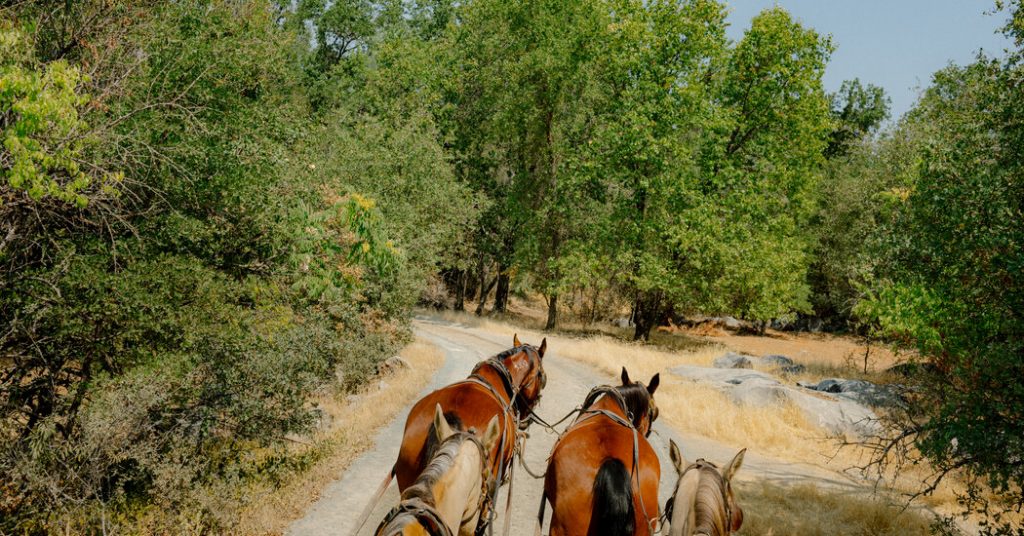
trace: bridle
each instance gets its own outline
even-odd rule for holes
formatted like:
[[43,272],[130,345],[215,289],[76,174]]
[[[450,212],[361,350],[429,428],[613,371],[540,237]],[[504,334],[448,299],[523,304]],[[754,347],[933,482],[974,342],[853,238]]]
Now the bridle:
[[[531,422],[532,408],[540,401],[542,389],[546,384],[546,374],[543,369],[539,350],[529,344],[523,344],[477,363],[466,381],[478,384],[490,392],[502,407],[502,424],[498,453],[492,473],[498,476],[489,482],[490,487],[484,495],[485,499],[481,504],[481,518],[485,509],[487,513],[486,520],[480,523],[476,532],[481,535],[485,529],[491,530],[495,510],[494,505],[500,486],[505,483],[505,464],[502,457],[507,445],[507,419],[512,419],[515,430],[525,430]],[[511,373],[503,360],[521,352],[526,353],[533,373],[528,380],[519,385],[515,384]],[[505,393],[509,400],[507,405],[495,389],[480,373],[481,369],[486,366],[495,371],[501,380]],[[522,396],[523,391],[535,385],[539,380],[540,384],[536,399],[531,403]]]
[[[615,387],[605,385],[594,387],[588,394],[581,408],[580,414],[601,414],[626,427],[638,430],[643,421],[641,416],[634,416],[621,392]],[[628,421],[624,422],[620,416],[606,410],[594,410],[590,408],[602,394],[613,399],[627,417]],[[649,437],[653,430],[653,422],[657,419],[659,412],[651,396],[647,409],[648,428],[644,437]]]
[[[635,418],[629,408],[623,395],[617,388],[605,385],[594,387],[588,394],[583,404],[580,413],[581,419],[575,422],[580,422],[589,416],[602,415],[631,431],[633,439],[632,460],[632,466],[630,470],[631,481],[635,478],[640,502],[644,503],[639,474],[639,450],[638,427],[642,421]],[[601,395],[607,396],[616,402],[628,418],[624,419],[619,415],[605,409],[592,409],[591,407]],[[649,400],[647,411],[648,427],[645,437],[649,436],[653,428],[653,423],[657,413],[653,400]],[[641,511],[650,530],[655,533],[658,516],[652,521],[647,514],[646,508],[641,507]]]
[[[674,507],[679,488],[679,483],[688,472],[695,469],[699,471],[707,467],[713,469],[715,473],[722,481],[720,486],[722,493],[722,500],[725,512],[725,535],[731,534],[732,530],[732,510],[728,495],[728,484],[721,475],[720,470],[717,465],[702,458],[700,458],[686,467],[679,476],[676,488],[669,500],[664,517],[671,521],[672,511]],[[704,532],[695,532],[692,536],[715,536]],[[698,483],[702,474],[698,473]]]
[[[383,531],[403,518],[411,517],[431,536],[454,536],[451,529],[445,524],[435,506],[417,497],[403,500],[390,511],[380,523],[375,534],[379,536],[386,535]],[[478,449],[480,455],[481,469],[481,488],[478,500],[473,510],[462,516],[459,528],[473,519],[476,515],[482,511],[484,504],[488,499],[488,491],[492,483],[491,473],[488,469],[486,450],[481,441],[474,433],[458,431],[441,442],[439,449],[446,443],[456,440],[460,442],[471,441]],[[397,526],[405,526],[403,523]]]
[[[470,380],[475,380],[486,387],[500,400],[493,388],[479,373],[484,366],[491,368],[498,375],[502,382],[502,386],[510,402],[507,406],[503,404],[503,410],[507,413],[512,413],[510,409],[515,408],[513,417],[519,429],[523,429],[531,423],[532,410],[539,402],[547,380],[542,364],[539,352],[533,345],[523,344],[510,350],[479,362],[473,369],[470,375]],[[527,380],[519,385],[515,384],[511,373],[505,364],[503,359],[516,355],[521,352],[526,353],[529,360],[532,373]],[[523,392],[534,386],[539,380],[540,384],[536,399],[529,401],[523,396]]]

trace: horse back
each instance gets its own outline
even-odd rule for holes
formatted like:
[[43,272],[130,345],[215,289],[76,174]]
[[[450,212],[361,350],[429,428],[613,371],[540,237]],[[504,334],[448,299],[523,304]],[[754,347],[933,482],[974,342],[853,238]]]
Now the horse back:
[[551,536],[586,536],[590,534],[591,516],[594,509],[594,486],[601,468],[610,459],[619,460],[631,476],[636,471],[639,475],[639,488],[635,479],[631,478],[635,534],[642,535],[650,534],[650,530],[644,528],[648,520],[654,520],[659,516],[658,485],[660,478],[660,463],[654,450],[643,436],[635,437],[638,457],[634,458],[634,436],[630,429],[604,419],[592,422],[579,422],[564,434],[553,450],[545,480],[545,495],[552,504]]
[[[482,434],[490,420],[496,415],[502,420],[503,407],[486,388],[470,382],[460,382],[437,390],[429,394],[414,404],[406,420],[403,438],[395,468],[395,476],[401,491],[413,484],[429,461],[425,455],[433,421],[434,409],[439,403],[444,413],[458,419],[465,429],[475,429],[478,434]],[[502,461],[510,459],[514,446],[515,426],[510,415],[505,421],[504,452],[500,453]],[[493,467],[503,443],[499,441],[489,456],[489,461]]]

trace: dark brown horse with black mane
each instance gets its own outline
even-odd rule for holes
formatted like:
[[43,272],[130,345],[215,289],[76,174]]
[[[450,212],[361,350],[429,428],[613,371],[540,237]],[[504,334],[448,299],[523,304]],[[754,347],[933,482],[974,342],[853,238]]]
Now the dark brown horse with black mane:
[[[477,364],[469,378],[441,388],[427,395],[413,406],[408,417],[400,450],[393,471],[402,492],[412,484],[422,472],[437,446],[432,432],[434,408],[440,405],[448,422],[466,428],[484,429],[492,418],[498,416],[500,436],[490,452],[488,461],[494,487],[490,492],[492,496],[502,481],[512,460],[515,448],[517,429],[528,426],[533,409],[539,401],[542,390],[546,383],[542,360],[546,350],[546,338],[539,347],[523,344],[514,336],[513,347]],[[488,505],[480,519],[487,519]]]
[[675,442],[670,441],[670,456],[679,478],[673,495],[666,504],[666,516],[669,521],[669,536],[726,536],[740,529],[743,521],[743,511],[737,503],[731,485],[731,480],[742,464],[746,448],[740,450],[723,470],[713,463],[700,459],[691,464],[687,463]]
[[659,375],[655,374],[647,387],[642,382],[631,382],[627,371],[623,367],[620,387],[600,386],[591,391],[574,423],[564,432],[554,447],[548,465],[538,523],[543,524],[545,499],[552,504],[550,536],[652,535],[658,519],[658,485],[660,478],[660,465],[657,455],[646,439],[658,414],[653,395],[659,384]]

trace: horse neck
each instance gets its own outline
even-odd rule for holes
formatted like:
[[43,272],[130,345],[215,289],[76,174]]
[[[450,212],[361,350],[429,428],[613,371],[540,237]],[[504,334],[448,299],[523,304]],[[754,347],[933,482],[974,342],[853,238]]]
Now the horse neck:
[[[501,398],[506,405],[511,404],[512,401],[505,388],[505,384],[500,373],[491,366],[486,366],[479,369],[476,373],[476,375],[491,385]],[[525,380],[526,370],[516,362],[509,363],[510,357],[501,360],[509,372],[511,379],[511,383],[513,390],[518,390],[522,385]]]
[[[479,494],[482,488],[482,463],[480,450],[470,441],[464,441],[449,470],[444,473],[436,482],[432,489],[436,508],[441,517],[451,530],[452,534],[458,534],[465,514],[476,509],[479,503]],[[476,515],[468,524],[475,526]]]
[[696,528],[696,518],[695,505],[698,487],[700,479],[699,470],[694,469],[683,473],[678,482],[674,497],[670,522],[669,536],[691,536]]
[[443,443],[416,481],[402,493],[402,501],[419,500],[434,508],[441,519],[453,534],[458,534],[465,513],[477,507],[481,487],[482,469],[481,451],[473,441],[466,439],[462,441]]
[[[671,531],[670,536],[684,535],[727,536],[729,532],[729,522],[726,518],[724,492],[718,471],[710,467],[695,467],[685,473],[684,478],[689,480],[685,483],[687,499],[681,499],[679,495],[683,492],[684,481],[680,480],[679,489],[676,493],[676,506],[689,510],[685,515],[682,532]],[[675,528],[678,511],[673,510],[673,528]],[[696,477],[690,477],[691,473]]]
[[616,399],[611,396],[606,394],[594,402],[589,409],[596,410],[604,410],[622,417],[624,420],[629,421],[628,409],[620,405]]

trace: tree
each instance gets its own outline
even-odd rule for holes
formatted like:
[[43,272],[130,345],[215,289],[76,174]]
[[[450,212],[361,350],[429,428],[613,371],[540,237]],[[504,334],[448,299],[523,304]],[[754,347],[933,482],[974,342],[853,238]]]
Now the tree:
[[[882,192],[893,208],[880,233],[881,262],[870,298],[860,304],[855,312],[878,323],[883,334],[913,343],[927,365],[918,383],[920,391],[907,413],[894,422],[894,436],[880,445],[912,446],[937,469],[932,486],[952,471],[960,473],[968,483],[961,497],[965,510],[988,515],[985,534],[1020,534],[1024,528],[1000,513],[1021,508],[1024,460],[1024,395],[1019,380],[1024,374],[1024,280],[1024,166],[1024,148],[1022,70],[1020,49],[1002,62],[982,57],[966,67],[950,67],[935,74],[933,82],[908,118],[923,134],[914,151],[914,179],[909,187]],[[1007,33],[1019,38],[1021,8],[1017,4]]]
[[858,79],[844,81],[839,91],[830,96],[831,106],[831,113],[835,123],[828,146],[825,150],[825,156],[829,159],[846,154],[851,143],[861,139],[866,135],[877,131],[881,124],[888,119],[890,101],[883,88],[871,84],[863,85]]

